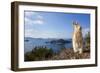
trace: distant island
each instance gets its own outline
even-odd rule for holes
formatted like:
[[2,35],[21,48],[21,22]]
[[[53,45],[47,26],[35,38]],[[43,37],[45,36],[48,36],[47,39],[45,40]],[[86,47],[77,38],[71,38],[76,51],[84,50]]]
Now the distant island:
[[60,44],[71,43],[73,41],[69,40],[59,39],[57,40],[53,40],[49,42],[51,43],[55,43]]
[[33,39],[42,40],[51,40],[46,42],[47,43],[56,43],[60,44],[64,43],[62,44],[67,43],[71,43],[72,41],[72,39],[66,39],[68,40],[64,39],[60,39],[50,38],[44,38],[46,39],[42,38],[37,38],[25,37],[24,41],[27,42]]

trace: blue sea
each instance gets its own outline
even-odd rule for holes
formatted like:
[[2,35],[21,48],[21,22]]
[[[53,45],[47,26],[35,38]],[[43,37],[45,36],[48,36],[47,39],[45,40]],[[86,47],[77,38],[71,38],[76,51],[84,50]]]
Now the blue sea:
[[[64,48],[68,49],[72,48],[72,40],[70,39],[62,39],[65,41],[69,41],[64,43],[60,42],[55,42],[60,39],[53,39],[47,38],[49,39],[37,38],[25,37],[24,40],[24,51],[25,53],[31,51],[33,49],[35,48],[33,47],[38,47],[38,46],[42,47],[40,46],[45,47],[52,49],[54,52],[58,52],[62,49],[66,49]],[[55,41],[54,42],[54,40],[55,40]]]

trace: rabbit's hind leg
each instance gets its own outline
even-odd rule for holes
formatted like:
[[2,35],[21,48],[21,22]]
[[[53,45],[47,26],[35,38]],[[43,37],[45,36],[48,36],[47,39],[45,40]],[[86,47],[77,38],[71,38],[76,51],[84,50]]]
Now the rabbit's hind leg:
[[79,54],[82,54],[83,52],[82,48],[79,48]]

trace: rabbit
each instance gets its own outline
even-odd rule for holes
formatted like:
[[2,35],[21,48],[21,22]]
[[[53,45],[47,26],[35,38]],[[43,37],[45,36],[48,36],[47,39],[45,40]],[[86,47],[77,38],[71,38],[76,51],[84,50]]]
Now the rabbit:
[[73,27],[74,29],[72,39],[73,49],[74,53],[75,53],[79,52],[77,53],[82,54],[83,50],[83,40],[82,33],[82,29],[80,25],[81,24],[76,23],[78,22],[73,22]]

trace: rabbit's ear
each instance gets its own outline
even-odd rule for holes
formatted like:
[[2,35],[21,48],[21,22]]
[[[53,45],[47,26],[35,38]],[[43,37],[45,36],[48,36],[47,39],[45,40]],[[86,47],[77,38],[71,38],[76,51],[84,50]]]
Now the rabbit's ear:
[[80,25],[80,30],[82,30],[82,27]]
[[79,23],[77,21],[73,21],[73,25],[77,25]]
[[76,22],[74,21],[71,23],[74,25],[76,25]]

